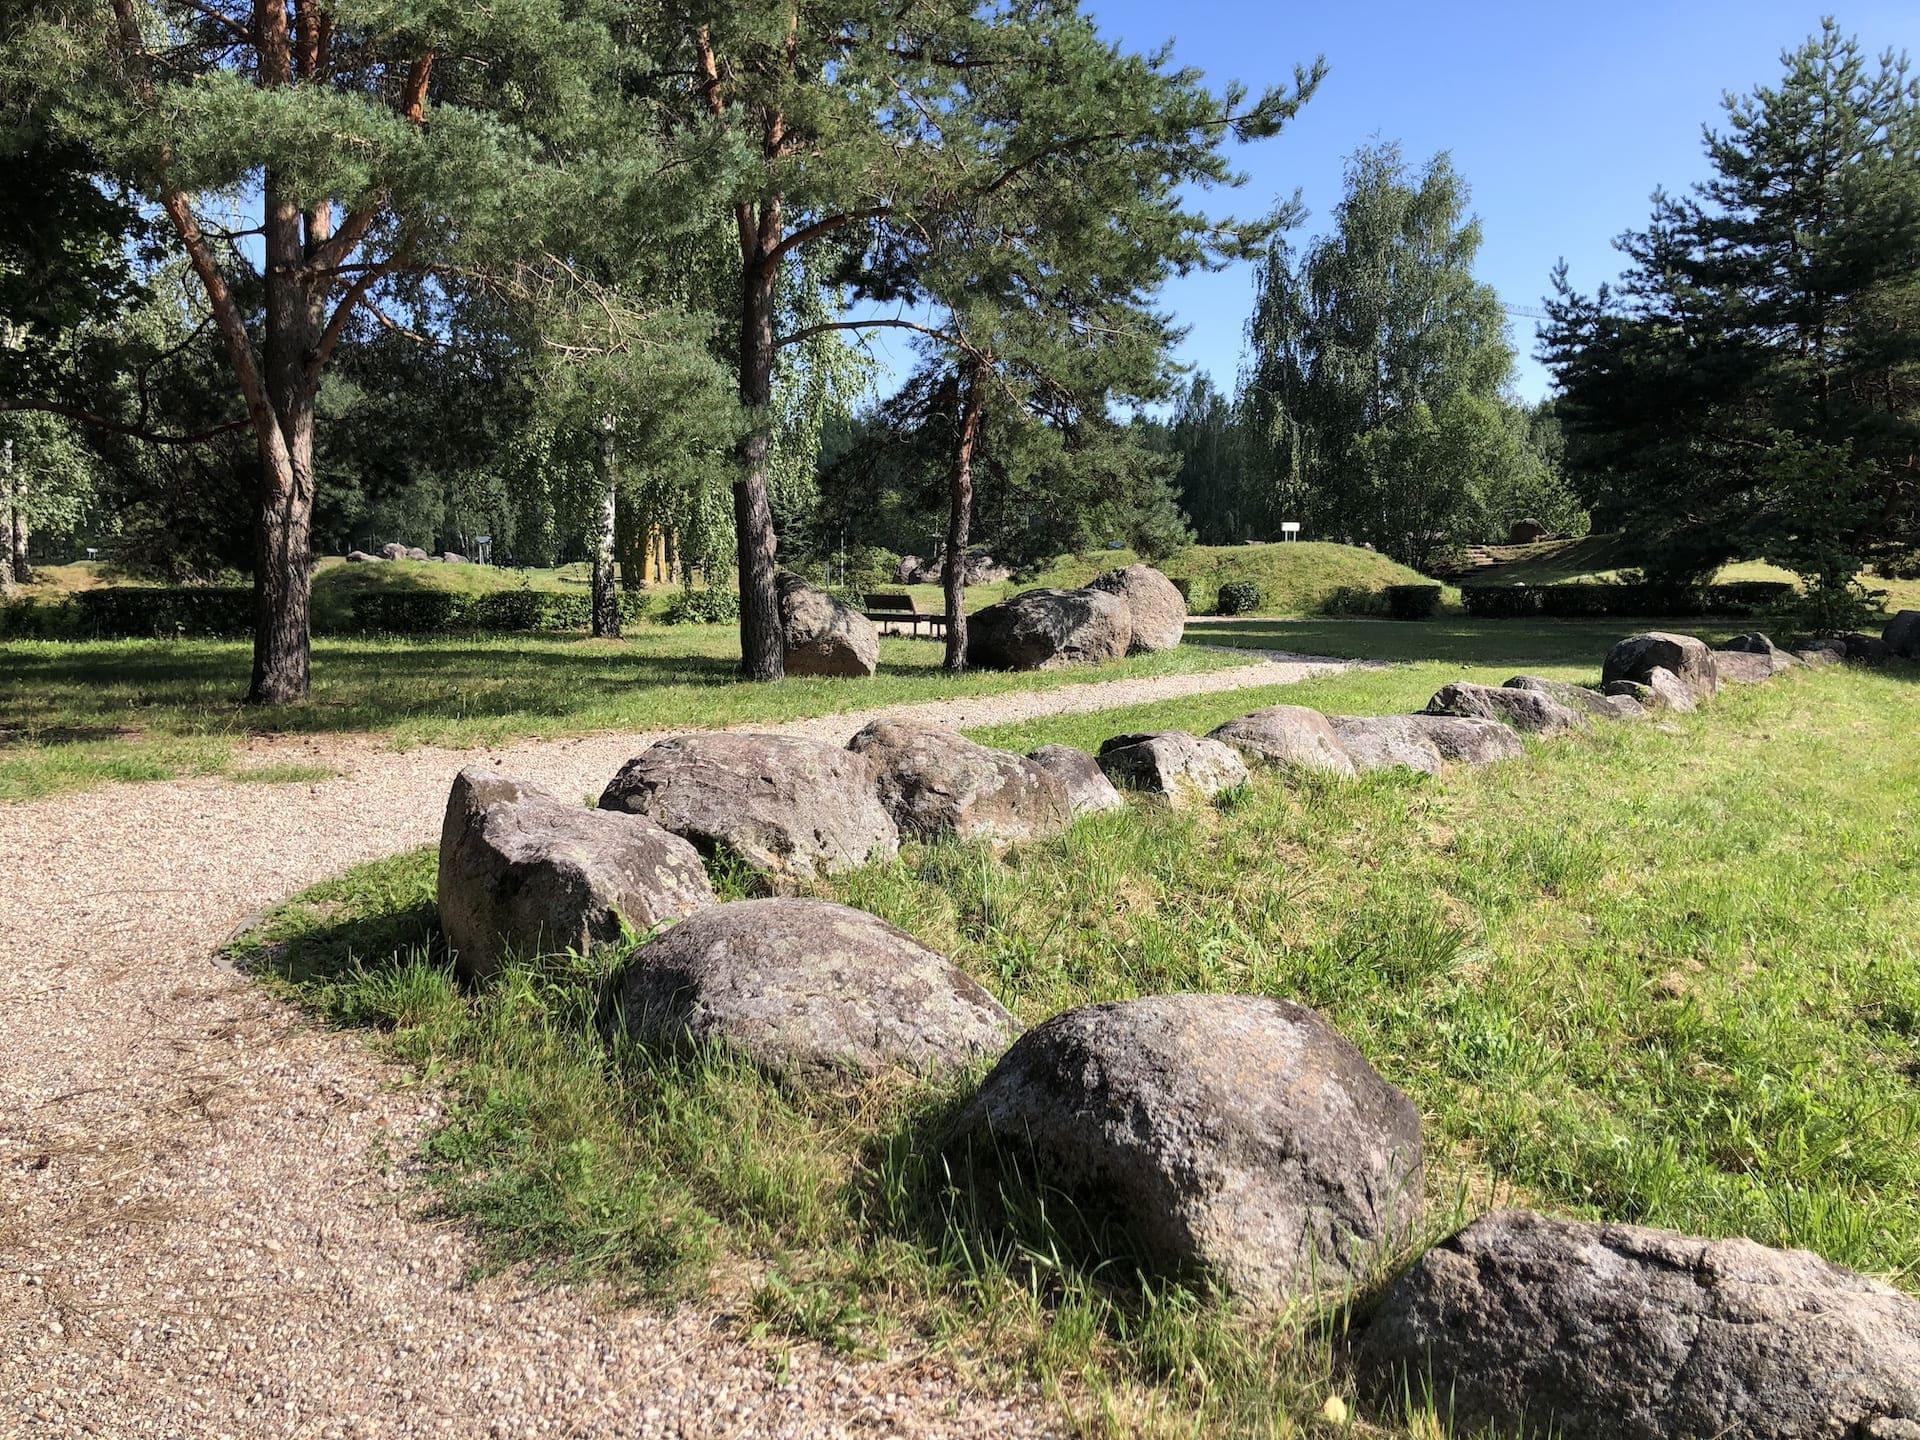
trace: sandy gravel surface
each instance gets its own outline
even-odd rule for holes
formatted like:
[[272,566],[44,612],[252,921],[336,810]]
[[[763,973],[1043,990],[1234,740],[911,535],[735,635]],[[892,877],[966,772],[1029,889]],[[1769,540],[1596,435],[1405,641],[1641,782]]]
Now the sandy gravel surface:
[[[0,811],[0,1435],[308,1439],[367,1436],[1026,1436],[1049,1428],[1040,1405],[972,1391],[935,1361],[852,1364],[800,1349],[782,1371],[771,1354],[728,1337],[728,1319],[698,1308],[614,1310],[573,1289],[530,1289],[514,1276],[471,1282],[471,1241],[426,1213],[410,1160],[437,1107],[435,1092],[376,1060],[354,1036],[321,1032],[210,960],[213,950],[254,912],[352,864],[432,841],[453,770],[481,758],[567,794],[590,795],[654,736],[607,735],[481,751],[386,751],[364,741],[298,741],[343,774],[315,785],[250,785],[214,780],[119,786]],[[1278,656],[1210,674],[1109,682],[844,715],[763,728],[843,740],[879,712],[972,726],[1299,679],[1340,665]]]

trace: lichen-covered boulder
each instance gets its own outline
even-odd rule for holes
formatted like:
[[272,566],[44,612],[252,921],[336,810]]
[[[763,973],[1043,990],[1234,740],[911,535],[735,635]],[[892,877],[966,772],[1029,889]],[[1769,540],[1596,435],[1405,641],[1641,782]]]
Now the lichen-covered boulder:
[[1089,588],[1120,596],[1128,605],[1132,623],[1131,651],[1136,653],[1170,649],[1181,643],[1187,616],[1185,597],[1164,574],[1149,565],[1135,564],[1106,572],[1092,581]]
[[1817,668],[1842,663],[1846,657],[1844,648],[1830,640],[1817,640],[1801,646],[1793,651],[1794,658],[1810,668]]
[[997,1164],[1017,1182],[1065,1193],[1087,1215],[1111,1222],[1139,1259],[1156,1272],[1217,1282],[1256,1301],[1275,1302],[1317,1291],[1334,1291],[1363,1276],[1416,1226],[1422,1213],[1423,1155],[1419,1116],[1410,1102],[1311,1009],[1266,997],[1183,994],[1080,1007],[1054,1017],[1023,1036],[989,1075],[957,1124],[958,1148],[972,1161]]
[[1248,780],[1248,770],[1236,751],[1221,742],[1178,731],[1118,735],[1104,742],[1098,754],[1098,764],[1117,788],[1141,794],[1152,802],[1176,808],[1203,802]]
[[1342,746],[1359,772],[1399,768],[1435,775],[1443,769],[1444,757],[1416,716],[1329,716],[1329,722]]
[[1497,687],[1457,682],[1445,686],[1430,699],[1425,713],[1499,721],[1525,734],[1554,735],[1589,725],[1588,714],[1571,708],[1548,694],[1534,689]]
[[1882,637],[1883,642],[1892,656],[1906,660],[1920,660],[1920,610],[1901,610],[1885,626]]
[[432,558],[423,547],[405,547],[404,558],[417,561],[426,561]]
[[1276,705],[1230,720],[1213,730],[1208,737],[1233,747],[1248,763],[1302,768],[1351,778],[1356,772],[1354,763],[1339,740],[1324,713],[1303,706]]
[[1125,657],[1132,645],[1133,625],[1130,607],[1121,596],[1094,590],[1034,589],[987,607],[969,617],[967,663],[978,668],[1026,671],[1105,663]]
[[345,558],[348,563],[362,563],[382,561],[385,557],[357,549],[348,551]]
[[1126,802],[1108,778],[1093,755],[1074,747],[1048,743],[1029,752],[1026,758],[1055,777],[1066,789],[1070,809],[1074,818],[1089,814],[1124,809]]
[[[410,558],[409,548],[403,544],[395,542],[390,542],[381,546],[379,552],[380,556],[389,561],[404,560]],[[424,550],[420,556],[424,558]]]
[[1895,1289],[1801,1251],[1771,1250],[1744,1239],[1709,1240],[1635,1226],[1567,1221],[1520,1210],[1487,1214],[1423,1256],[1393,1287],[1356,1348],[1361,1375],[1382,1400],[1429,1396],[1456,1433],[1550,1433],[1571,1440],[1686,1440],[1735,1435],[1747,1440],[1906,1440],[1920,1433],[1920,1303]]
[[1678,713],[1690,713],[1697,709],[1695,692],[1664,667],[1653,667],[1642,681],[1620,680],[1609,681],[1606,687],[1606,694],[1631,698],[1648,711],[1666,710]]
[[1559,681],[1529,675],[1511,677],[1505,684],[1505,688],[1534,691],[1548,696],[1570,709],[1597,719],[1623,719],[1638,718],[1638,706],[1630,711],[1618,705],[1615,697],[1611,697],[1598,690],[1564,681]]
[[1763,632],[1749,632],[1732,638],[1716,652],[1716,665],[1720,664],[1720,658],[1729,653],[1760,655],[1766,657],[1775,673],[1801,667],[1803,663],[1788,651],[1779,647]]
[[1704,642],[1695,637],[1667,632],[1646,632],[1619,641],[1609,650],[1603,665],[1603,689],[1612,681],[1625,679],[1647,684],[1652,671],[1658,667],[1667,670],[1691,691],[1696,700],[1710,699],[1719,690],[1714,654]]
[[787,898],[733,902],[706,910],[636,950],[615,985],[620,1023],[655,1044],[685,1041],[735,1050],[777,1077],[805,1082],[902,1070],[926,1075],[995,1057],[1011,1042],[1019,1027],[994,997],[963,971],[898,928],[866,912],[824,900]]
[[1525,754],[1524,747],[1514,728],[1500,721],[1452,715],[1417,715],[1408,718],[1414,728],[1427,738],[1448,763],[1478,765],[1519,758]]
[[776,876],[839,872],[898,852],[898,827],[877,796],[871,763],[863,756],[826,742],[765,734],[724,732],[675,737],[660,741],[625,765],[600,797],[599,808],[646,815],[708,854],[727,852],[758,872]]
[[1882,664],[1892,658],[1893,651],[1882,637],[1858,632],[1850,632],[1835,638],[1847,661],[1858,664],[1877,665]]
[[1056,833],[1072,821],[1072,808],[1066,786],[1048,770],[1025,757],[978,744],[943,726],[884,718],[871,723],[853,737],[848,748],[867,759],[872,766],[879,799],[903,834],[931,840],[947,835],[999,843],[1029,840]]
[[644,817],[593,810],[565,802],[530,783],[471,766],[455,777],[444,817],[439,849],[437,899],[442,932],[460,973],[479,980],[495,972],[509,952],[524,956],[584,948],[621,939],[623,925],[641,933],[714,904],[714,895],[701,859],[689,844]]
[[880,653],[877,627],[859,611],[790,572],[781,572],[776,580],[782,628],[785,672],[797,676],[864,677],[875,674]]

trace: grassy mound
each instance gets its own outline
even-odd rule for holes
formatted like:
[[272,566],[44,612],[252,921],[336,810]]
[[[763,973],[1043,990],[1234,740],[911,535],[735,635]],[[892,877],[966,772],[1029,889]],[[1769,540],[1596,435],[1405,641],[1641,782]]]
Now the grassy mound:
[[[1190,547],[1156,565],[1172,579],[1188,584],[1190,613],[1212,614],[1222,583],[1248,580],[1259,587],[1262,598],[1260,614],[1305,615],[1322,613],[1335,594],[1343,589],[1377,593],[1389,585],[1433,583],[1420,573],[1373,551],[1327,541]],[[1076,589],[1106,570],[1135,563],[1139,558],[1132,550],[1118,549],[1062,555],[1029,580],[970,587],[967,594],[969,611],[995,602],[1021,590],[1040,586]],[[923,610],[939,611],[943,599],[938,585],[905,586]]]
[[471,596],[523,588],[573,594],[583,593],[588,583],[586,566],[580,564],[552,569],[511,569],[503,567],[430,561],[390,561],[350,563],[334,556],[316,562],[313,584],[313,605],[316,621],[323,623],[347,617],[355,600],[364,595],[410,591],[436,591]]

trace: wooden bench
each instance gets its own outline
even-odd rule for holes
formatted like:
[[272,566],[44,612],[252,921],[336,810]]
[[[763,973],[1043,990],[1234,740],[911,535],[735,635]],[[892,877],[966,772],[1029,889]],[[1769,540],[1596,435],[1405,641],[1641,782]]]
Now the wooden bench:
[[930,614],[919,610],[913,596],[903,593],[878,593],[867,596],[867,607],[863,613],[885,632],[888,625],[906,625],[910,634],[917,634],[920,626],[924,624],[928,627],[930,638],[944,637],[947,626],[945,614]]

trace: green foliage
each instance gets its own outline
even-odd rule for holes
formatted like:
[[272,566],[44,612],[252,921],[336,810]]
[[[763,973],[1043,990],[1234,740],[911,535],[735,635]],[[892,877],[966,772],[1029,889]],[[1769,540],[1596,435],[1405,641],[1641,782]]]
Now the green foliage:
[[[1519,515],[1568,508],[1555,497],[1556,480],[1532,442],[1528,415],[1504,396],[1513,363],[1498,297],[1471,274],[1481,237],[1478,221],[1467,214],[1468,188],[1443,154],[1413,173],[1392,144],[1360,150],[1351,160],[1334,230],[1297,257],[1285,242],[1276,242],[1262,263],[1238,405],[1246,436],[1234,458],[1240,474],[1199,497],[1212,514],[1204,526],[1272,537],[1283,520],[1301,521],[1311,533],[1365,541],[1417,567],[1446,544],[1485,538]],[[1217,434],[1220,422],[1208,415],[1202,429]]]
[[1392,619],[1417,621],[1430,619],[1438,612],[1442,597],[1442,587],[1437,585],[1394,585],[1386,587],[1384,594],[1388,614]]
[[725,623],[737,620],[739,616],[739,596],[734,590],[710,589],[682,589],[669,598],[661,610],[661,622],[668,625]]
[[1911,549],[1920,530],[1920,490],[1912,481],[1920,444],[1920,267],[1920,87],[1901,58],[1886,57],[1876,68],[1830,19],[1804,45],[1784,55],[1781,81],[1726,100],[1725,127],[1705,136],[1712,176],[1683,197],[1657,193],[1649,226],[1620,240],[1629,267],[1619,289],[1584,297],[1558,272],[1545,353],[1557,377],[1570,471],[1606,526],[1626,528],[1662,576],[1699,579],[1728,559],[1771,559],[1837,596],[1863,563]]
[[1230,580],[1219,584],[1214,613],[1221,615],[1233,615],[1259,612],[1263,608],[1264,602],[1260,587],[1256,582],[1248,580]]
[[1536,586],[1519,584],[1462,586],[1461,595],[1469,615],[1503,619],[1539,617],[1568,618],[1609,616],[1638,617],[1752,616],[1775,613],[1796,598],[1795,588],[1790,582],[1748,581],[1701,585],[1669,582],[1574,582]]

